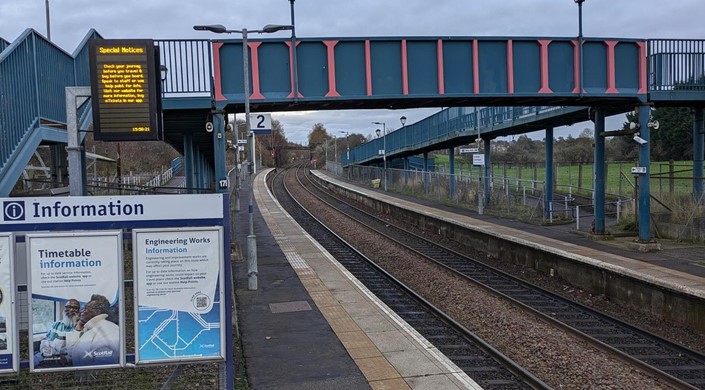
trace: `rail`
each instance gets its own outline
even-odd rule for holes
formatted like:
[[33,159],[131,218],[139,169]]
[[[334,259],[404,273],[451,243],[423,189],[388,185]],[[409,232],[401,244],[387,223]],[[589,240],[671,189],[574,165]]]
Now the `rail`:
[[648,41],[649,91],[670,91],[674,90],[685,91],[705,91],[705,40],[663,39],[653,39]]

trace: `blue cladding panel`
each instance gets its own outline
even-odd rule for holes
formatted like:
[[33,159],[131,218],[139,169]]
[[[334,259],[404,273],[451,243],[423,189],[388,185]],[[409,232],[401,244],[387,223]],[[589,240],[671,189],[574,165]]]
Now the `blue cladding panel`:
[[328,71],[326,46],[320,42],[303,42],[298,45],[297,55],[298,69],[299,90],[305,98],[314,97],[323,97],[328,91]]
[[555,93],[571,93],[575,87],[574,74],[574,46],[569,42],[554,42],[550,44],[548,49],[549,53],[549,88]]
[[364,42],[340,42],[335,46],[336,70],[336,83],[337,91],[343,96],[366,96],[366,82],[365,65]]
[[[507,93],[508,89],[507,78],[506,41],[479,41],[479,61],[480,93]],[[521,65],[522,59],[517,57],[517,63]]]
[[374,96],[387,95],[402,95],[401,60],[401,46],[399,41],[371,41],[371,48],[372,78],[372,91]]
[[540,63],[540,47],[537,42],[525,41],[513,41],[514,62],[513,66],[514,72],[514,93],[535,93],[541,88],[540,81],[541,74]]
[[460,93],[463,94],[473,93],[473,88],[472,41],[445,41],[443,44],[443,52],[445,91],[446,94]]
[[263,95],[267,98],[286,98],[291,92],[291,85],[289,53],[289,48],[285,43],[277,42],[278,43],[262,44],[259,48],[259,56],[260,84],[260,89]]
[[606,47],[603,42],[585,42],[583,50],[584,72],[583,70],[584,84],[584,90],[588,93],[605,93],[607,84]]
[[420,42],[407,42],[407,57],[409,88],[409,94],[438,94],[438,79],[437,42],[433,41],[422,41]]
[[[222,46],[220,50],[221,78],[221,82],[223,94],[227,96],[231,99],[244,99],[243,55],[241,42],[238,44],[226,44]],[[250,84],[250,92],[251,90],[251,82]]]
[[620,92],[635,93],[638,91],[639,85],[639,49],[637,45],[633,43],[621,43],[616,45],[615,50],[615,63],[616,67],[615,71],[616,77],[616,87]]

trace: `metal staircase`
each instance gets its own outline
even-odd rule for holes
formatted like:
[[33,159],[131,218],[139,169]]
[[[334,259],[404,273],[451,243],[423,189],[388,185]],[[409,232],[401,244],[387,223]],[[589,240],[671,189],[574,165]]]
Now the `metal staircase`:
[[[89,31],[73,54],[69,54],[32,29],[27,29],[12,44],[0,38],[0,196],[8,196],[38,147],[42,145],[67,144],[65,94],[65,86],[89,86],[88,40],[102,37],[94,30]],[[84,130],[91,120],[88,104],[81,111],[83,121],[79,124]]]

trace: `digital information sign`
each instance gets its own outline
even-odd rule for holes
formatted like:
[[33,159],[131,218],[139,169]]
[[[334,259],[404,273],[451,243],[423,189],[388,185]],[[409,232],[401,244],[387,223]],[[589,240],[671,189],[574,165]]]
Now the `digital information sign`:
[[91,90],[93,109],[94,139],[104,141],[162,140],[161,95],[158,74],[158,52],[152,40],[92,40],[89,47],[90,55]]

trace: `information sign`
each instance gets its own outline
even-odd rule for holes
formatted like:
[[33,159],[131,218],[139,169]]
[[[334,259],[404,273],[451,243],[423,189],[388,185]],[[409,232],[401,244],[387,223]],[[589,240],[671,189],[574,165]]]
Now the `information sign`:
[[460,148],[459,150],[460,154],[476,153],[480,152],[478,148],[474,148],[470,147],[468,148]]
[[153,40],[90,40],[89,51],[94,138],[98,140],[107,141],[157,140],[162,139],[161,102],[160,80],[157,75],[158,61]]
[[27,234],[26,238],[29,306],[29,327],[31,335],[29,346],[31,371],[51,371],[107,368],[123,366],[125,362],[124,339],[124,315],[122,255],[122,231],[97,231],[76,233],[45,233]]
[[225,359],[225,335],[222,326],[224,322],[223,267],[223,227],[205,227],[201,228],[133,229],[133,251],[135,290],[135,332],[136,338],[135,363],[160,363],[190,360]]
[[250,127],[252,131],[255,135],[271,135],[272,130],[271,119],[271,114],[267,113],[257,113],[253,114],[250,114]]
[[473,165],[476,166],[483,166],[485,165],[484,158],[484,154],[474,154],[473,157]]
[[10,373],[17,372],[19,366],[15,306],[14,275],[13,269],[14,259],[14,247],[15,241],[13,233],[2,233],[0,236],[0,373]]

